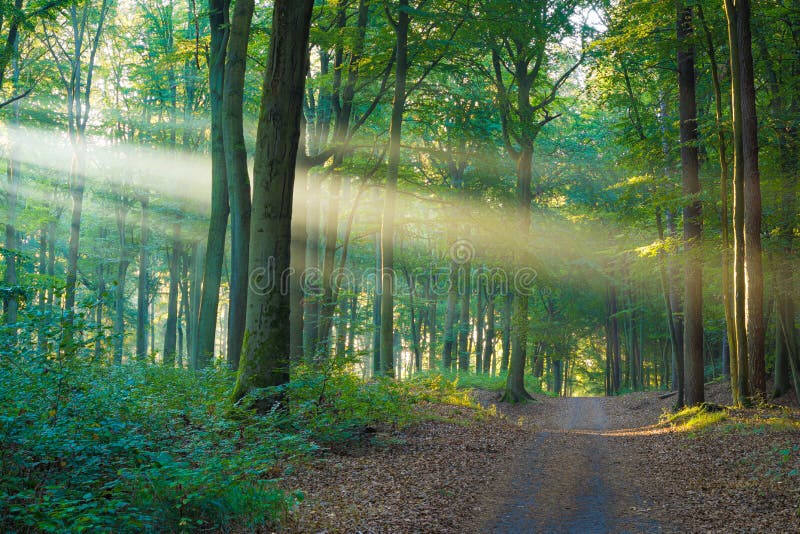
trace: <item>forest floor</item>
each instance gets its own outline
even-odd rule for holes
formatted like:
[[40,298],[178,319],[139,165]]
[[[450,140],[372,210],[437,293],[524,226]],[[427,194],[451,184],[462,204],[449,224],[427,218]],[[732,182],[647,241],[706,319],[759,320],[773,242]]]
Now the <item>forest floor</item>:
[[[665,415],[675,398],[660,399],[656,392],[637,393],[611,398],[553,398],[538,396],[535,402],[512,406],[495,403],[496,392],[477,391],[472,394],[479,407],[424,404],[425,421],[404,429],[381,428],[365,446],[330,451],[320,459],[296,469],[284,482],[288,488],[303,490],[306,499],[291,513],[285,528],[293,532],[480,532],[513,533],[536,532],[800,532],[800,411],[795,407],[769,405],[745,410],[689,411],[668,419]],[[731,403],[726,385],[714,384],[707,388],[707,400],[722,405]]]

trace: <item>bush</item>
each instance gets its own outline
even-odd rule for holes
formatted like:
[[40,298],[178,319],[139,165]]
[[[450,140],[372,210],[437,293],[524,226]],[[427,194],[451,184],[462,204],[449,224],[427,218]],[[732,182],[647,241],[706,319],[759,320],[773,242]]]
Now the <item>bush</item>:
[[150,530],[190,531],[198,527],[223,528],[232,525],[276,524],[299,497],[279,491],[274,479],[276,462],[312,452],[313,446],[303,438],[280,431],[277,418],[239,411],[234,418],[226,399],[233,381],[228,372],[216,370],[200,373],[136,364],[113,368],[95,364],[76,356],[69,360],[30,352],[0,360],[0,402],[5,408],[0,420],[0,530],[120,532]]

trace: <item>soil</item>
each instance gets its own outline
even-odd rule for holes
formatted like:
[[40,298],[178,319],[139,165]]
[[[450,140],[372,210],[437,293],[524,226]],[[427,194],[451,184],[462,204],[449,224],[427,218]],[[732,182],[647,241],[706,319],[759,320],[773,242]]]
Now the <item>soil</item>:
[[[372,445],[364,449],[338,450],[309,465],[299,467],[283,481],[287,489],[302,489],[307,499],[287,518],[287,532],[437,533],[646,532],[800,532],[800,412],[794,407],[769,406],[728,412],[725,422],[694,432],[658,420],[670,408],[675,398],[660,399],[656,392],[638,393],[612,398],[538,398],[533,402],[520,405],[497,404],[495,392],[477,391],[473,396],[485,409],[435,405],[424,406],[430,420],[403,430],[381,428]],[[723,405],[730,403],[730,393],[723,383],[707,387],[707,400]]]

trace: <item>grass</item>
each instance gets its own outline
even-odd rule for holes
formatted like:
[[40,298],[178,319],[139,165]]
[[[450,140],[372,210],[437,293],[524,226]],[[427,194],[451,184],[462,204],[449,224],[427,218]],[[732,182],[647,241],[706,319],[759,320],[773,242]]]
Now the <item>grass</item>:
[[666,414],[662,419],[662,421],[671,425],[678,430],[688,432],[700,432],[705,430],[728,418],[728,411],[724,409],[718,410],[710,410],[705,404],[700,406],[686,407],[674,413]]

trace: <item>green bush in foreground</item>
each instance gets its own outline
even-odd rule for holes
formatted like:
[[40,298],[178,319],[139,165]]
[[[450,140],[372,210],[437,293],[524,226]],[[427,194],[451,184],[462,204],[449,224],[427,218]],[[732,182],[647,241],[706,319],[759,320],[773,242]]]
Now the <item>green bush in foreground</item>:
[[185,531],[276,525],[303,496],[280,491],[277,478],[292,461],[324,448],[366,437],[365,428],[380,423],[403,425],[411,421],[414,398],[407,387],[388,381],[364,382],[345,372],[323,374],[302,366],[295,371],[295,380],[284,388],[288,406],[261,415],[229,403],[233,375],[220,369],[197,372],[139,364],[110,366],[76,357],[65,359],[28,351],[0,357],[0,531],[89,532]]

